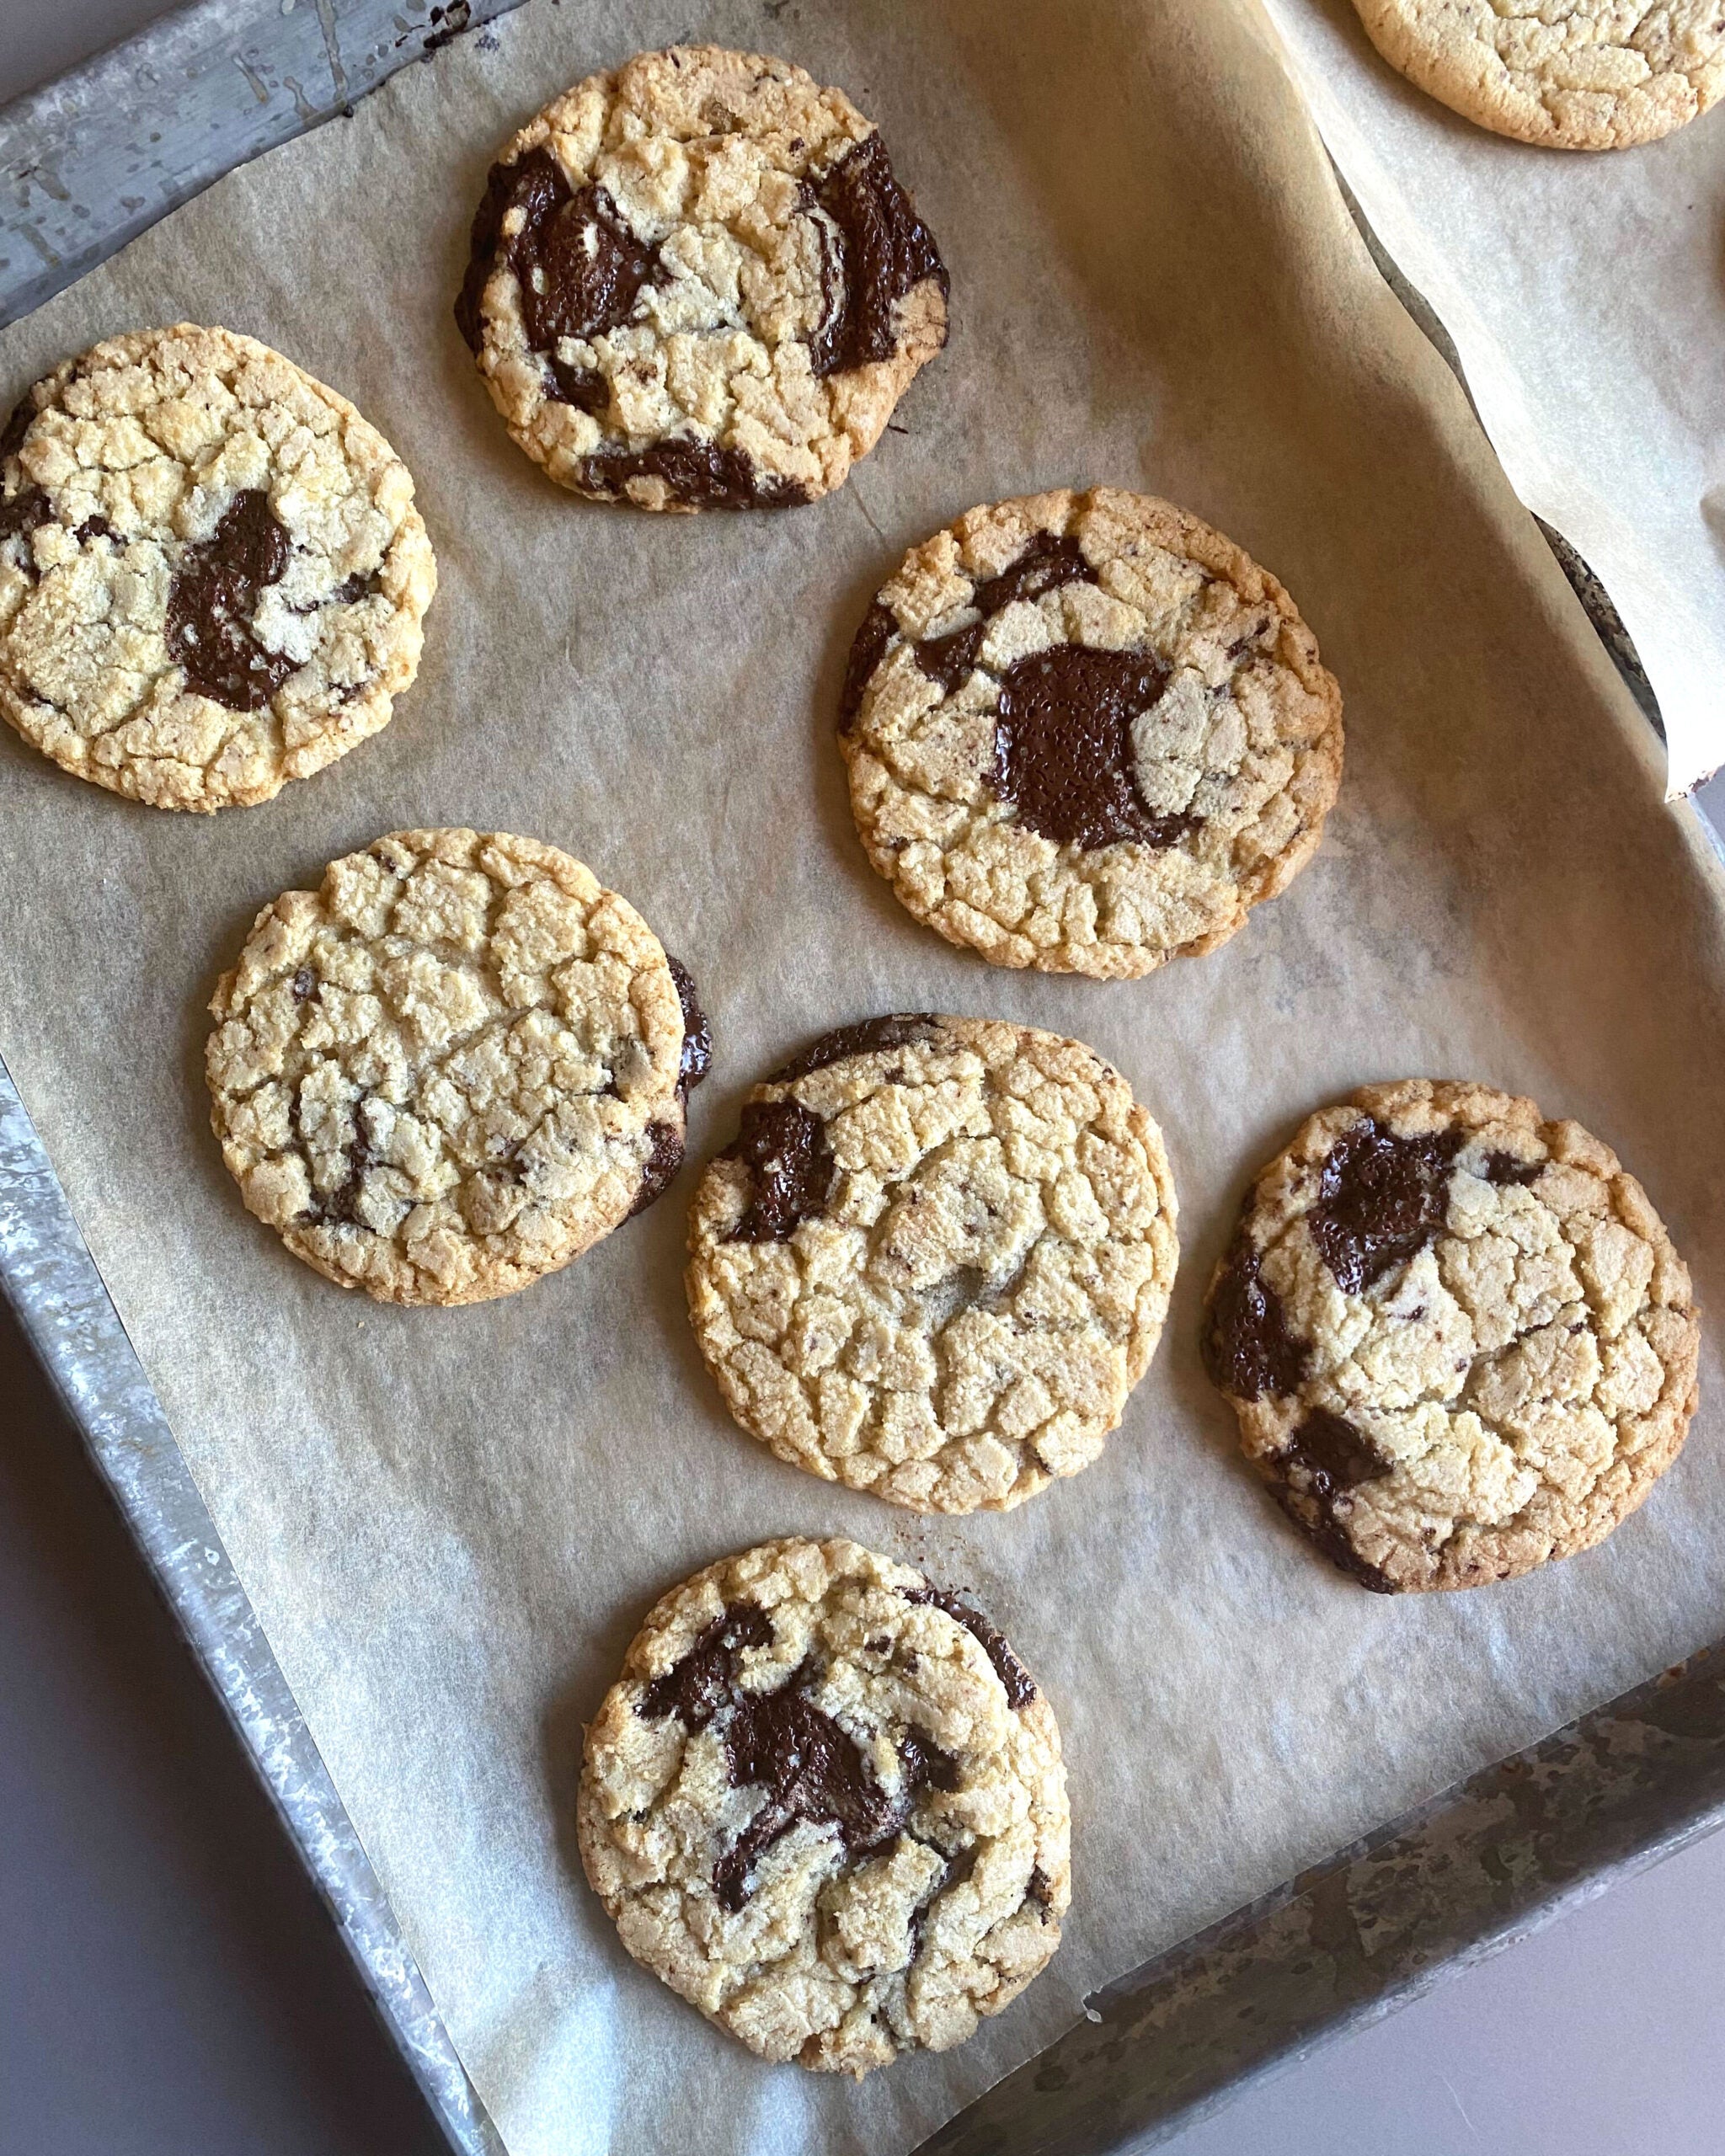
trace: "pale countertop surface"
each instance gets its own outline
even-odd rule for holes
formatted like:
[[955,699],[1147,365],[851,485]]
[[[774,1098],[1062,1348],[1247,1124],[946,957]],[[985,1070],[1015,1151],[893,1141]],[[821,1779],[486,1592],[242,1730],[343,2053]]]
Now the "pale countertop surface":
[[[206,1685],[158,1604],[118,1520],[0,1306],[0,2091],[6,2148],[48,2156],[426,2156],[446,2147],[371,2011],[337,1939]],[[1725,2146],[1725,1838],[1717,1835],[1392,2018],[1258,2087],[1163,2148],[1178,2156],[1704,2156]],[[29,89],[164,12],[158,0],[0,0],[0,104]],[[1715,820],[1725,825],[1725,780],[1710,789]]]

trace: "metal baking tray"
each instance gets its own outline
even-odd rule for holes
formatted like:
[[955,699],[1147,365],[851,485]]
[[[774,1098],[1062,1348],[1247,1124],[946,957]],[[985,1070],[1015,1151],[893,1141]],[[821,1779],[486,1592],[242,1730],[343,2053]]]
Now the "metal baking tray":
[[[1154,2145],[1268,2072],[1397,2007],[1725,1822],[1725,1640],[1354,1844],[1091,1997],[1082,2021],[926,2140],[916,2156],[1085,2156]],[[503,2156],[503,2145],[471,2083],[206,1510],[3,1062],[0,1062],[0,1283],[321,1892],[377,2007],[453,2147],[467,2156]],[[131,40],[0,112],[0,325],[27,312],[235,165],[344,110],[393,72],[506,11],[510,0],[195,0]],[[1658,708],[1608,597],[1557,534],[1546,534],[1623,676],[1656,727]],[[1454,366],[1454,346],[1360,221],[1384,275]]]

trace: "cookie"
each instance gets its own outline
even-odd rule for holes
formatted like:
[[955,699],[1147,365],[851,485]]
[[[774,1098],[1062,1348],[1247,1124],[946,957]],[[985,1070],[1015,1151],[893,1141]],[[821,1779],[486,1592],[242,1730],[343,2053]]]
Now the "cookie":
[[583,1865],[631,1955],[762,2058],[861,2076],[910,2050],[948,2050],[1011,2002],[1053,1957],[1070,1898],[1069,1815],[1059,1732],[1049,1703],[1006,1640],[975,1610],[911,1570],[848,1541],[771,1542],[709,1567],[662,1598],[646,1620],[587,1733],[577,1822]]
[[911,378],[946,341],[948,277],[936,246],[894,173],[878,131],[843,94],[780,60],[704,45],[638,55],[612,73],[590,77],[550,104],[510,141],[494,166],[472,230],[471,258],[455,316],[512,437],[559,484],[588,496],[659,510],[784,506],[806,502],[842,483],[852,462],[872,449]]
[[1630,147],[1660,138],[1711,108],[1725,89],[1725,13],[1710,0],[1354,0],[1368,35],[1390,64],[1426,93],[1482,126],[1526,142],[1568,149],[1599,150]]
[[1251,906],[1283,889],[1315,850],[1339,785],[1343,744],[1339,691],[1288,594],[1233,544],[1184,511],[1148,496],[1102,488],[1042,494],[977,508],[911,551],[871,606],[854,641],[841,695],[839,734],[856,820],[871,862],[911,915],[996,964],[1119,979],[1145,974],[1173,956],[1210,952],[1241,928]]
[[202,810],[259,803],[328,764],[389,723],[394,696],[414,680],[437,570],[406,466],[350,403],[267,346],[227,330],[184,324],[104,341],[40,382],[18,403],[0,435],[0,713],[25,739],[75,775],[155,807]]
[[391,1303],[455,1305],[509,1294],[563,1266],[661,1193],[681,1163],[686,1092],[706,1072],[711,1040],[690,981],[630,905],[557,848],[519,837],[447,830],[398,832],[330,865],[318,891],[290,891],[264,909],[209,1007],[218,1022],[206,1047],[214,1130],[248,1209],[325,1278]]
[[1696,1403],[1699,1330],[1689,1276],[1642,1188],[1609,1148],[1571,1120],[1545,1121],[1535,1103],[1477,1085],[1417,1081],[1366,1087],[1308,1120],[1289,1148],[1259,1174],[1208,1294],[1203,1345],[1210,1376],[1236,1408],[1244,1451],[1293,1520],[1338,1565],[1377,1592],[1461,1588],[1513,1577],[1596,1544],[1641,1502],[1679,1451]]
[[1002,1022],[900,1013],[830,1033],[747,1097],[737,1139],[705,1169],[692,1208],[687,1290],[694,1332],[734,1417],[784,1461],[922,1512],[1007,1509],[1095,1460],[1151,1359],[1165,1315],[1178,1256],[1175,1191],[1160,1133],[1119,1073],[1078,1042]]

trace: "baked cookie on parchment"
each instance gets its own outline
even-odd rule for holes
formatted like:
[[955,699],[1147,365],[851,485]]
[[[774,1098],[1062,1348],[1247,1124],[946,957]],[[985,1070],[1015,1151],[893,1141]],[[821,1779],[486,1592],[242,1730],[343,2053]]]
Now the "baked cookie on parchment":
[[75,775],[154,806],[202,810],[255,803],[323,767],[388,723],[395,696],[414,680],[437,571],[408,471],[380,434],[344,398],[254,339],[184,323],[108,340],[58,368],[23,396],[0,435],[0,714],[32,744]]
[[1469,120],[1525,142],[1569,149],[1599,150],[1632,147],[1662,137],[1708,109],[1725,90],[1725,11],[1711,0],[1354,0],[1364,26],[1384,58],[1417,86]]
[[446,830],[398,832],[330,865],[318,891],[288,891],[259,914],[236,966],[216,987],[206,1058],[215,1131],[249,1211],[279,1232],[290,1251],[337,1283],[393,1303],[456,1305],[511,1294],[563,1265],[662,1193],[683,1157],[686,1094],[708,1069],[711,1040],[689,979],[633,907],[564,852],[525,838]]
[[1277,580],[1195,516],[1150,496],[1102,488],[1047,494],[976,508],[911,552],[869,609],[854,642],[842,692],[839,734],[857,825],[871,861],[911,914],[997,964],[1119,979],[1146,974],[1173,956],[1212,951],[1242,926],[1250,907],[1282,890],[1314,851],[1339,786],[1343,745],[1340,695],[1294,604]]
[[1534,1102],[1477,1085],[1418,1080],[1367,1087],[1313,1117],[1258,1177],[1209,1292],[1203,1345],[1210,1375],[1236,1409],[1244,1450],[1289,1514],[1334,1561],[1377,1592],[1461,1588],[1514,1576],[1596,1544],[1641,1502],[1677,1454],[1696,1403],[1699,1329],[1689,1275],[1641,1187],[1605,1145],[1572,1121],[1545,1121]]
[[665,1597],[650,1613],[586,1734],[577,1833],[585,1869],[632,1956],[763,2058],[861,2076],[910,2050],[948,2050],[1011,2002],[1054,1956],[1070,1899],[1069,1815],[1059,1732],[1049,1705],[1007,1641],[964,1601],[931,1587],[919,1573],[845,1540],[771,1542],[709,1567]]
[[581,494],[657,510],[786,506],[810,500],[842,483],[852,462],[873,447],[909,382],[946,341],[948,277],[934,242],[895,175],[879,132],[846,97],[781,60],[709,46],[685,46],[637,56],[613,72],[590,77],[548,105],[504,147],[476,217],[457,320],[513,438],[558,483]]
[[737,1139],[706,1167],[692,1206],[687,1289],[693,1331],[734,1417],[784,1461],[923,1512],[1008,1508],[1095,1460],[1149,1363],[1163,1322],[1178,1257],[1174,1185],[1159,1131],[1119,1073],[1081,1043],[1029,1028],[980,1020],[899,1013],[829,1033],[747,1097]]

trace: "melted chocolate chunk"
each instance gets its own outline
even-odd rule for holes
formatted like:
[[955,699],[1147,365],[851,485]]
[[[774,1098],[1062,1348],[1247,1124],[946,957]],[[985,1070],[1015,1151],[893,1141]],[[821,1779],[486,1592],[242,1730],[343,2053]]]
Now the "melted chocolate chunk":
[[742,1110],[739,1137],[724,1156],[745,1161],[750,1171],[752,1195],[749,1208],[729,1240],[756,1242],[788,1240],[799,1224],[823,1211],[834,1179],[835,1164],[821,1118],[794,1101],[750,1102]]
[[355,572],[333,590],[329,595],[329,603],[354,604],[364,598],[376,594],[382,587],[382,568],[371,572]]
[[1484,1179],[1494,1186],[1525,1186],[1531,1183],[1541,1175],[1547,1163],[1542,1161],[1526,1161],[1503,1150],[1493,1150],[1487,1155],[1482,1171]]
[[1283,1398],[1295,1395],[1308,1368],[1310,1348],[1289,1332],[1279,1294],[1260,1278],[1261,1258],[1242,1229],[1237,1231],[1211,1297],[1201,1342],[1203,1360],[1210,1380],[1222,1393],[1240,1400],[1256,1401],[1267,1394]]
[[1338,1138],[1321,1168],[1319,1199],[1306,1217],[1310,1233],[1332,1276],[1345,1293],[1359,1294],[1415,1256],[1435,1236],[1445,1220],[1450,1170],[1463,1135],[1454,1130],[1400,1139],[1369,1116]]
[[641,451],[604,450],[585,458],[579,466],[580,487],[608,499],[624,499],[627,483],[632,478],[649,478],[661,480],[675,499],[697,508],[784,508],[804,503],[810,498],[802,484],[762,471],[743,451],[681,438],[663,440]]
[[825,318],[809,341],[811,370],[817,376],[891,359],[898,347],[898,307],[916,286],[932,277],[944,296],[949,291],[948,277],[934,242],[892,171],[884,144],[877,131],[852,147],[806,195],[837,227],[837,242],[820,226]]
[[253,711],[264,707],[301,663],[286,654],[268,651],[257,639],[250,626],[262,590],[280,579],[289,563],[292,542],[271,513],[267,494],[255,488],[238,494],[208,542],[186,547],[170,589],[165,632],[168,654],[184,671],[187,687],[234,710]]
[[1049,591],[1071,582],[1096,580],[1076,538],[1038,532],[1014,563],[975,587],[971,602],[977,612],[977,621],[937,638],[921,639],[914,648],[918,668],[950,696],[977,666],[986,623],[1008,606],[1019,600],[1033,601]]
[[[477,355],[482,345],[481,305],[485,286],[499,259],[514,271],[519,284],[523,321],[530,350],[552,353],[561,337],[588,340],[629,319],[643,289],[652,281],[657,266],[655,253],[634,237],[605,188],[593,183],[573,191],[551,151],[540,147],[515,163],[494,164],[470,233],[470,260],[454,312],[462,337]],[[505,238],[502,226],[511,211],[521,212],[521,229]]]
[[953,1593],[929,1587],[906,1592],[905,1598],[911,1604],[937,1606],[968,1630],[981,1646],[1005,1687],[1009,1704],[1018,1710],[1037,1698],[1037,1688],[1029,1673],[1015,1654],[1002,1634],[977,1611]]
[[1327,1508],[1338,1495],[1365,1481],[1380,1479],[1391,1472],[1391,1464],[1384,1459],[1367,1435],[1353,1423],[1326,1409],[1308,1410],[1280,1459],[1284,1467],[1304,1470],[1311,1495]]
[[667,954],[667,959],[683,1012],[684,1031],[676,1091],[685,1101],[689,1092],[703,1080],[712,1065],[712,1038],[709,1024],[701,1006],[692,977],[678,959]]
[[870,607],[855,638],[848,658],[840,701],[839,732],[850,733],[860,710],[863,692],[879,664],[897,625],[890,609],[877,600]]
[[940,686],[945,695],[952,695],[960,687],[979,664],[981,643],[987,623],[984,618],[938,637],[918,641],[913,654],[920,670]]
[[809,1047],[772,1075],[768,1083],[788,1083],[855,1055],[932,1042],[941,1036],[941,1022],[932,1013],[889,1014],[832,1030],[816,1039]]
[[318,977],[313,970],[308,967],[300,969],[293,976],[292,992],[295,1002],[302,1003],[312,999],[317,995],[319,985]]
[[507,243],[521,285],[523,318],[531,350],[551,351],[561,338],[587,341],[629,320],[642,291],[653,279],[656,267],[654,252],[635,237],[605,188],[590,182],[538,221],[530,221],[519,237]]
[[74,531],[74,537],[81,545],[98,537],[110,537],[114,536],[112,526],[105,517],[98,514],[84,520]]
[[0,499],[0,541],[13,536],[26,536],[50,520],[51,508],[45,492],[29,481],[11,499]]
[[1075,582],[1096,582],[1095,575],[1076,537],[1038,532],[1015,561],[977,587],[972,600],[987,620],[1017,601],[1034,601],[1049,591]]
[[37,411],[33,394],[27,392],[12,409],[3,430],[0,430],[0,462],[19,451]]
[[[1397,1591],[1386,1575],[1356,1550],[1336,1514],[1337,1500],[1362,1483],[1381,1479],[1391,1472],[1391,1465],[1359,1428],[1326,1409],[1307,1412],[1289,1445],[1273,1464],[1278,1476],[1277,1498],[1290,1518],[1329,1560],[1372,1591],[1388,1593]],[[1305,1485],[1297,1490],[1290,1481],[1290,1470],[1302,1470]]]
[[836,1826],[847,1855],[867,1854],[898,1833],[909,1805],[886,1796],[857,1742],[807,1694],[818,1673],[806,1662],[785,1686],[770,1694],[740,1695],[724,1726],[721,1742],[732,1786],[766,1785],[768,1798],[734,1846],[718,1860],[712,1879],[719,1899],[732,1912],[740,1909],[754,1889],[753,1867],[765,1850],[799,1821]]
[[1132,776],[1131,722],[1158,700],[1167,680],[1167,669],[1151,655],[1059,643],[1014,662],[1001,678],[996,733],[993,787],[1000,798],[1016,806],[1022,824],[1060,844],[1093,849],[1124,841],[1166,848],[1198,825],[1189,814],[1154,815],[1145,808]]
[[920,1727],[911,1726],[899,1741],[897,1748],[906,1798],[925,1785],[948,1794],[956,1791],[960,1785],[961,1771],[959,1761]]
[[756,1604],[740,1603],[729,1606],[703,1630],[692,1647],[666,1673],[648,1684],[636,1711],[644,1719],[663,1719],[674,1714],[691,1730],[702,1728],[722,1709],[734,1701],[738,1662],[745,1650],[770,1645],[774,1634],[768,1614]]
[[[912,1963],[919,1956],[925,1925],[935,1906],[950,1890],[968,1880],[974,1871],[979,1852],[974,1843],[946,1857],[945,1867],[920,1904],[913,1911],[907,1928]],[[946,1854],[933,1844],[937,1853]]]
[[634,1218],[651,1206],[669,1186],[681,1167],[685,1154],[684,1135],[672,1124],[657,1122],[649,1127],[649,1150],[638,1193],[627,1217]]
[[609,408],[611,392],[608,382],[601,372],[547,356],[547,364],[552,385],[547,392],[552,400],[564,403],[602,419]]
[[1279,1501],[1292,1522],[1332,1563],[1375,1593],[1394,1594],[1398,1591],[1394,1582],[1381,1570],[1360,1556],[1335,1519],[1327,1513],[1322,1513],[1315,1522],[1295,1509],[1287,1492],[1278,1492]]

